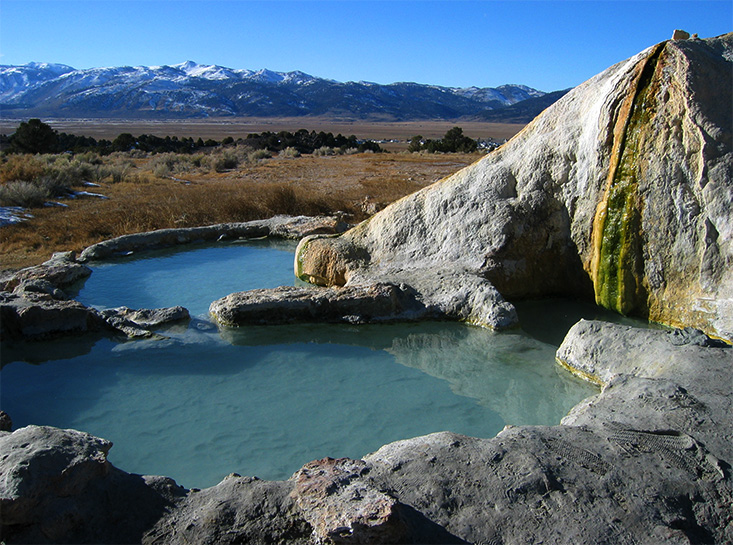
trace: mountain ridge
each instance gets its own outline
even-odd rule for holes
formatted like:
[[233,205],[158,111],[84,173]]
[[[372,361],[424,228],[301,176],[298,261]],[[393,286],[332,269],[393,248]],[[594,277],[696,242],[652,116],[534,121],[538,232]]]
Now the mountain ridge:
[[253,70],[201,64],[189,60],[179,64],[155,66],[131,66],[78,69],[62,64],[33,62],[25,65],[0,65],[0,107],[6,115],[60,117],[80,116],[150,118],[261,117],[348,116],[360,119],[410,120],[479,118],[486,112],[494,112],[494,118],[501,117],[500,110],[529,99],[537,99],[549,94],[525,85],[507,84],[494,88],[458,88],[408,82],[381,84],[370,82],[342,82],[313,76],[300,71],[278,72],[266,69]]

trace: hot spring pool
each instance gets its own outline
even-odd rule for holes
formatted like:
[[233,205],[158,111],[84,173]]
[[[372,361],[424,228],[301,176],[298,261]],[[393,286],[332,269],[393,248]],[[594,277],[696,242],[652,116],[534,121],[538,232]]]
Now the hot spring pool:
[[162,330],[168,339],[119,342],[108,338],[76,338],[4,348],[0,385],[0,407],[11,415],[16,428],[33,424],[79,429],[113,441],[109,461],[128,472],[171,476],[186,487],[210,487],[232,472],[268,479],[286,479],[307,461],[327,456],[358,458],[388,442],[443,430],[483,437],[493,436],[507,424],[557,424],[573,405],[598,391],[555,365],[554,353],[566,330],[581,317],[596,318],[603,312],[595,306],[555,301],[526,303],[518,307],[526,329],[502,333],[446,322],[387,325],[311,325],[256,327],[220,330],[207,319],[209,302],[234,291],[291,284],[294,243],[265,241],[255,243],[189,247],[185,251],[148,253],[142,258],[126,258],[111,264],[97,264],[76,298],[99,308],[125,305],[134,308],[185,305],[192,313],[191,323]]

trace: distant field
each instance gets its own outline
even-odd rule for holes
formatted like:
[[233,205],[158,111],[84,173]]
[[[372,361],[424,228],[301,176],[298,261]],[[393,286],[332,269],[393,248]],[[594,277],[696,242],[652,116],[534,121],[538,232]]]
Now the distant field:
[[[455,172],[481,158],[482,154],[365,153],[330,156],[275,157],[263,159],[245,157],[247,149],[226,148],[196,155],[160,154],[143,157],[133,153],[116,153],[102,158],[103,164],[88,164],[85,169],[98,186],[91,188],[81,185],[82,179],[76,180],[75,191],[87,190],[107,198],[88,196],[62,200],[63,207],[38,206],[28,209],[34,218],[17,224],[0,227],[0,268],[17,268],[37,264],[49,258],[54,251],[77,250],[104,239],[131,233],[171,227],[183,227],[266,218],[277,214],[310,215],[341,213],[350,222],[359,222],[391,202]],[[9,158],[0,170],[0,179],[5,171],[19,172],[40,165],[55,165],[71,173],[81,169],[66,157],[62,156],[19,156]],[[213,168],[223,156],[238,156],[237,165],[224,170]],[[94,154],[86,154],[72,161],[94,160]]]
[[[322,118],[302,117],[298,118],[228,118],[197,120],[164,120],[158,121],[136,120],[65,119],[43,119],[47,123],[60,132],[94,137],[98,139],[112,139],[121,133],[148,134],[159,136],[198,137],[220,140],[228,136],[235,138],[266,131],[278,132],[283,130],[293,132],[302,129],[338,133],[348,136],[353,134],[360,138],[379,140],[400,140],[399,144],[387,143],[382,146],[389,150],[406,149],[409,138],[419,134],[426,138],[441,138],[451,127],[460,126],[466,135],[472,138],[492,138],[498,141],[511,138],[523,128],[524,124],[494,123],[471,121],[433,121],[387,122],[338,120]],[[0,133],[11,134],[24,119],[0,119]]]

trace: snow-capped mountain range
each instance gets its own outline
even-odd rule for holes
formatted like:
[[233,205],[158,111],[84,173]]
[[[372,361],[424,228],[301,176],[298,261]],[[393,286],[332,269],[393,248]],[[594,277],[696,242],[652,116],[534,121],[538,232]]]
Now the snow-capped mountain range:
[[78,70],[62,64],[32,63],[20,66],[0,65],[0,108],[5,117],[47,116],[53,117],[174,118],[239,116],[282,117],[313,115],[402,120],[421,119],[455,119],[463,117],[479,117],[489,111],[498,114],[501,109],[529,99],[537,99],[547,93],[522,85],[504,85],[497,88],[452,88],[412,83],[396,83],[385,85],[367,82],[341,82],[311,76],[302,72],[275,72],[268,70],[233,69],[215,65],[202,65],[189,61],[171,66],[94,68]]

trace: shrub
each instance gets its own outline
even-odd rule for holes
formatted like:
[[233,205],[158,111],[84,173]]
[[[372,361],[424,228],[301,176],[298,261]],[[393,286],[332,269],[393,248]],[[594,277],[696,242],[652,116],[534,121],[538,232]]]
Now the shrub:
[[109,168],[103,165],[94,165],[90,171],[90,181],[95,183],[99,183],[112,174]]
[[131,168],[130,165],[123,164],[121,165],[115,165],[109,168],[109,173],[111,176],[113,183],[120,183],[126,180],[127,177]]
[[43,189],[34,183],[26,181],[14,181],[0,185],[0,205],[5,206],[35,207],[42,206],[45,202],[47,195]]
[[312,152],[314,156],[331,156],[335,155],[335,152],[333,148],[325,146],[323,146],[316,149]]
[[226,151],[214,159],[213,167],[216,172],[222,172],[236,168],[239,164],[239,160],[235,153],[230,151]]
[[249,153],[247,157],[249,162],[255,162],[262,159],[267,159],[272,157],[271,152],[265,149],[259,149],[253,151]]
[[29,155],[14,155],[9,157],[0,166],[0,182],[17,181],[30,181],[43,175],[47,167],[40,158]]
[[76,160],[71,160],[66,156],[57,158],[47,169],[46,176],[53,178],[68,186],[77,185],[92,178],[93,169],[92,165]]
[[301,154],[296,148],[292,147],[287,147],[285,148],[279,152],[279,156],[282,157],[287,157],[296,158],[301,156]]
[[25,181],[15,181],[6,183],[0,186],[0,203],[4,206],[36,207],[43,206],[48,198],[62,195],[69,191],[69,187],[50,177],[43,177],[33,182]]
[[44,190],[48,197],[59,197],[68,194],[70,190],[70,183],[62,177],[57,177],[52,175],[48,175],[35,180],[33,183]]
[[84,153],[76,154],[75,158],[80,161],[92,165],[101,165],[104,163],[98,153],[89,151]]

